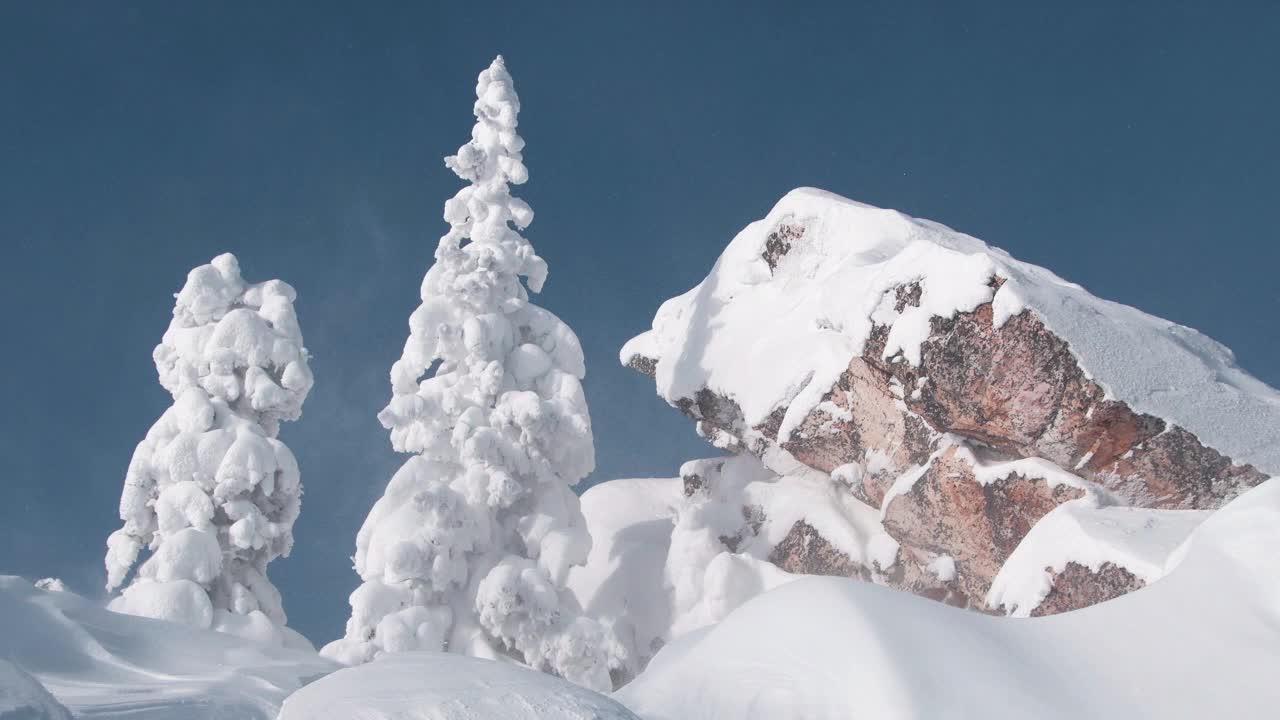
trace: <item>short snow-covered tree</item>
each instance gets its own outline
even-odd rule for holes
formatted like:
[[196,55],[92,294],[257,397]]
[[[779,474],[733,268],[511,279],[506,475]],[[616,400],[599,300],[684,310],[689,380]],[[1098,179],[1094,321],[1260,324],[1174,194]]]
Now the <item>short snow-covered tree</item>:
[[534,218],[530,206],[510,194],[510,185],[524,183],[529,175],[522,161],[523,140],[516,132],[519,101],[501,56],[479,75],[472,139],[444,162],[468,184],[445,204],[444,217],[450,226],[421,285],[421,304],[410,318],[410,334],[401,357],[391,369],[392,400],[379,416],[397,451],[415,454],[395,474],[358,533],[354,563],[363,583],[350,597],[352,613],[344,636],[321,652],[346,664],[362,663],[386,652],[422,649],[515,659],[593,688],[609,688],[609,666],[617,664],[620,652],[610,630],[586,616],[564,585],[571,566],[584,563],[591,543],[573,486],[595,467],[591,422],[580,381],[586,371],[579,339],[561,319],[530,302],[528,291],[539,292],[548,266],[520,233]]
[[313,380],[294,309],[295,289],[280,280],[248,285],[242,278],[236,257],[225,253],[192,270],[176,299],[172,321],[153,355],[161,384],[173,395],[173,405],[159,418],[135,450],[127,472],[119,508],[123,526],[108,538],[106,561],[109,591],[122,587],[145,550],[149,551],[131,581],[112,602],[112,609],[295,644],[301,637],[283,628],[286,618],[278,591],[267,578],[267,562],[291,551],[293,524],[300,511],[301,486],[298,466],[289,448],[276,437],[280,421],[297,419]]

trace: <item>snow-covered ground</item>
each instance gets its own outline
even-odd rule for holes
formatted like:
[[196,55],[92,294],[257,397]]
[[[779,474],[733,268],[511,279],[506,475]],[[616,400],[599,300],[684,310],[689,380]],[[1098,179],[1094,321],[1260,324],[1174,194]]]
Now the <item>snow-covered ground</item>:
[[38,680],[9,661],[0,660],[0,720],[70,720],[71,713],[49,693]]
[[983,616],[866,583],[834,578],[808,578],[785,585],[746,604],[718,625],[695,632],[667,645],[643,674],[615,696],[647,720],[820,720],[921,718],[1272,718],[1280,701],[1280,571],[1280,482],[1272,479],[1208,518],[1175,556],[1176,569],[1150,587],[1103,604],[1057,616],[1021,620]]
[[[9,662],[34,678],[77,716],[141,720],[250,720],[274,718],[284,698],[310,680],[332,671],[337,666],[309,652],[256,643],[227,634],[113,612],[71,593],[41,590],[19,577],[0,577],[0,718],[11,692],[25,692],[29,703],[40,701],[38,686],[22,685],[22,674],[4,670]],[[51,712],[12,716],[18,718],[63,717]]]
[[367,664],[341,670],[300,690],[286,701],[278,720],[640,720],[623,706],[605,696],[547,674],[509,663],[441,653],[408,652],[387,655]]
[[[1280,686],[1273,681],[1280,657],[1280,483],[1271,480],[1208,518],[1166,562],[1173,571],[1146,589],[1092,608],[1053,617],[1022,620],[983,616],[863,582],[834,578],[798,578],[745,603],[717,624],[693,631],[667,644],[641,675],[613,699],[513,664],[434,653],[397,653],[344,671],[310,653],[287,650],[177,624],[113,613],[71,593],[42,590],[19,578],[0,578],[0,712],[21,707],[16,717],[65,719],[58,701],[77,716],[140,719],[273,718],[283,702],[279,720],[544,720],[702,720],[955,717],[960,718],[1264,718],[1280,703]],[[635,626],[656,637],[669,630],[670,589],[663,583],[673,504],[681,494],[678,478],[606,482],[586,493],[583,504],[590,527],[602,535],[590,562],[575,573],[573,588],[592,611],[647,619]],[[1059,522],[1108,546],[1124,544],[1112,537],[1142,518],[1111,519],[1083,507],[1064,512]],[[1137,548],[1131,566],[1157,562]],[[1172,544],[1183,529],[1170,526],[1166,534]]]
[[621,641],[628,648],[631,674],[640,669],[665,641],[672,622],[670,593],[664,582],[664,569],[672,536],[675,507],[681,498],[680,478],[655,479],[618,479],[595,485],[581,496],[581,505],[593,543],[586,563],[570,570],[569,586],[588,615],[612,621]]

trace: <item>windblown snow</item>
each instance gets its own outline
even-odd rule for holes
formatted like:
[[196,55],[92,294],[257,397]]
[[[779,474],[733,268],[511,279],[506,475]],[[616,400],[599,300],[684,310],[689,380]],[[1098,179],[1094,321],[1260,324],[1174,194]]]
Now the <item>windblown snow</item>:
[[[338,667],[310,651],[285,648],[278,643],[250,641],[224,633],[109,611],[73,593],[43,590],[18,577],[0,576],[0,717],[7,718],[4,698],[14,696],[43,714],[18,714],[11,717],[62,719],[54,702],[40,694],[40,684],[78,717],[107,717],[122,720],[272,720],[285,697],[307,682]],[[20,670],[8,671],[9,662]]]
[[[706,387],[737,402],[750,425],[758,425],[778,408],[787,408],[778,438],[783,439],[816,406],[854,356],[861,354],[874,324],[890,326],[885,358],[901,353],[906,362],[916,363],[932,317],[949,317],[992,301],[997,325],[1027,308],[1070,345],[1084,370],[1115,399],[1191,431],[1205,443],[1268,474],[1280,474],[1280,393],[1238,368],[1229,349],[1194,330],[1094,296],[1045,269],[1019,261],[1000,250],[937,223],[858,203],[820,190],[804,188],[789,192],[763,220],[752,223],[734,238],[705,280],[688,292],[663,304],[651,329],[626,343],[620,355],[624,363],[639,355],[656,360],[657,392],[671,404]],[[765,257],[770,234],[782,224],[802,225],[805,238],[772,266]],[[921,287],[920,306],[895,309],[891,289],[916,281]],[[763,364],[739,362],[741,357],[768,357],[767,372],[759,371]],[[997,291],[990,285],[993,276],[1005,279]]]
[[343,669],[300,690],[286,701],[278,720],[640,720],[618,702],[570,682],[510,663],[432,652],[407,652],[386,655],[368,664]]

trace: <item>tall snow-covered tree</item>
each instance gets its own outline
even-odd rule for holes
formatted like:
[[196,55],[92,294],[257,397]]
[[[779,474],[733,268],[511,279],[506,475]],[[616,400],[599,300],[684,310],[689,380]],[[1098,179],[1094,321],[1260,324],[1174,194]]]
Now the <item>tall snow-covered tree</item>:
[[414,454],[392,478],[358,534],[354,563],[363,583],[350,597],[352,613],[344,636],[321,652],[348,665],[368,661],[382,653],[418,649],[443,650],[486,657],[509,657],[591,687],[609,688],[609,667],[621,653],[609,629],[586,617],[564,584],[570,567],[584,562],[591,543],[573,486],[595,467],[591,421],[580,381],[585,373],[582,349],[573,331],[555,315],[529,302],[529,291],[540,291],[548,266],[520,233],[533,219],[532,209],[509,190],[528,179],[521,153],[524,143],[516,131],[519,101],[502,57],[479,75],[472,138],[444,163],[469,184],[445,204],[444,217],[450,226],[421,285],[422,303],[410,317],[410,333],[402,356],[391,369],[392,400],[379,416],[397,451]]
[[295,456],[277,437],[279,422],[297,419],[313,381],[294,308],[295,290],[283,281],[246,284],[234,255],[224,254],[191,271],[177,298],[170,324],[153,355],[161,384],[173,395],[173,404],[156,422],[135,450],[126,475],[119,511],[124,525],[107,539],[108,591],[122,587],[146,549],[147,555],[129,583],[111,605],[116,610],[295,644],[302,637],[286,630],[280,594],[267,578],[268,561],[288,554],[293,543],[292,526],[300,511],[301,483]]

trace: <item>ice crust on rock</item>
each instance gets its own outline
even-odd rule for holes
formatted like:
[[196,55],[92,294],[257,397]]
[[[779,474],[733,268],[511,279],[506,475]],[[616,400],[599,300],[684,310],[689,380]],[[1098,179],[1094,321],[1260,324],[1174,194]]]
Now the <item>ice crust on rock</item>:
[[[298,465],[290,449],[277,438],[279,422],[297,419],[314,381],[293,305],[297,293],[279,279],[251,285],[242,278],[236,257],[225,253],[192,270],[176,296],[173,319],[153,355],[161,384],[173,395],[173,404],[157,421],[137,447],[127,471],[119,508],[123,526],[107,539],[107,589],[124,589],[111,603],[114,610],[210,628],[221,615],[259,615],[281,627],[287,621],[278,592],[267,578],[267,563],[291,552],[292,526],[299,513],[302,489]],[[306,642],[283,628],[277,634],[295,644]],[[237,620],[223,625],[240,627]]]
[[358,533],[354,562],[363,584],[351,596],[352,615],[343,638],[325,647],[323,653],[347,664],[366,662],[386,653],[410,650],[448,651],[485,657],[509,656],[590,687],[609,689],[609,669],[622,663],[619,647],[608,628],[583,616],[574,596],[565,588],[570,568],[585,562],[591,544],[573,487],[595,467],[590,417],[580,381],[586,372],[580,343],[570,328],[553,314],[529,302],[529,293],[541,290],[548,268],[520,232],[533,220],[532,209],[509,191],[529,177],[520,153],[525,143],[516,132],[519,99],[501,56],[478,77],[472,139],[444,161],[467,185],[445,204],[444,217],[450,226],[421,285],[421,305],[412,313],[403,356],[391,367],[392,400],[379,416],[397,451],[414,454],[393,477]]

